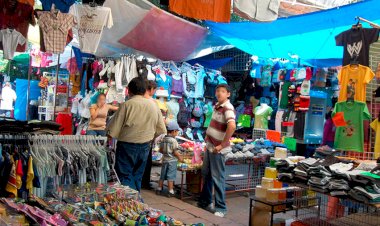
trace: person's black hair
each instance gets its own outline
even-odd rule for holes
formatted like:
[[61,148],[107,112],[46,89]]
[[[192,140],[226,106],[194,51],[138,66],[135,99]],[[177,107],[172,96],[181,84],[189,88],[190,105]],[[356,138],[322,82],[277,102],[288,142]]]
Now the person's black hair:
[[146,89],[149,90],[158,88],[157,87],[157,85],[155,81],[153,81],[146,79],[145,81],[146,85]]
[[128,87],[128,91],[133,95],[144,95],[146,91],[146,84],[144,80],[138,77],[136,77],[129,82]]
[[330,110],[325,116],[326,121],[327,120],[332,118],[332,113]]
[[218,86],[217,84],[216,90],[220,88],[225,88],[229,94],[230,92],[231,94],[231,89],[229,85],[225,84],[219,84]]

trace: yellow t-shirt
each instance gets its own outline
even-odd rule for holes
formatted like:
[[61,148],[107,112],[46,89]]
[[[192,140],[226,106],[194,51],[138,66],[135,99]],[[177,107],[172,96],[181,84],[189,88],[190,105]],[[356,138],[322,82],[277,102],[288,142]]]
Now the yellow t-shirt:
[[375,144],[374,151],[374,158],[376,159],[380,157],[380,121],[379,123],[378,119],[375,119],[370,125],[372,129],[376,132]]
[[354,66],[347,65],[342,68],[338,75],[338,79],[341,86],[341,89],[339,95],[338,102],[347,101],[347,93],[354,93],[354,100],[364,102],[366,101],[366,85],[374,78],[374,74],[370,68],[362,65]]

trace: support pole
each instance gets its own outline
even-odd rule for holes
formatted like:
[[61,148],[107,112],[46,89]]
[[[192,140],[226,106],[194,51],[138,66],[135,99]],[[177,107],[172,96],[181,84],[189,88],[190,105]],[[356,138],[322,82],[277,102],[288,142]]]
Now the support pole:
[[55,115],[56,111],[56,99],[57,95],[58,81],[59,72],[60,62],[60,54],[58,54],[58,57],[56,69],[55,87],[54,92],[54,104],[53,117],[53,121],[55,121],[56,117]]
[[27,96],[26,111],[26,119],[28,122],[29,110],[30,92],[31,74],[32,70],[31,61],[31,56],[29,60],[28,76],[28,83]]

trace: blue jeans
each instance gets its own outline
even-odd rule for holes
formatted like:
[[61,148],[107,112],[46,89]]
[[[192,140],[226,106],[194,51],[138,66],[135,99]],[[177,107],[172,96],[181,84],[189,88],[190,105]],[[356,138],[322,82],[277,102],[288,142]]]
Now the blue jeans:
[[130,143],[118,141],[116,151],[116,157],[115,170],[117,174],[122,185],[125,185],[140,192],[141,188],[141,183],[149,153],[150,147],[151,142],[140,144]]
[[87,130],[86,135],[102,136],[106,136],[106,131],[104,130]]
[[225,156],[222,154],[216,154],[212,153],[207,149],[204,154],[204,158],[202,170],[202,174],[204,182],[199,204],[202,207],[206,207],[212,203],[213,201],[212,197],[213,187],[215,188],[215,210],[218,212],[226,213],[227,209],[225,201]]

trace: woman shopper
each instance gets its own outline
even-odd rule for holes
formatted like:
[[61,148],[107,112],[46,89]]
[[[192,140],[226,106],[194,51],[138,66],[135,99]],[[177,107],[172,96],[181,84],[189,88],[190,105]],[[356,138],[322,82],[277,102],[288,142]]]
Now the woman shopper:
[[91,116],[87,132],[86,134],[89,135],[102,136],[106,136],[106,123],[107,117],[109,110],[116,111],[118,110],[118,107],[110,105],[111,104],[106,104],[106,95],[104,94],[99,94],[98,98],[97,99],[97,103],[91,106],[90,108],[90,112]]

